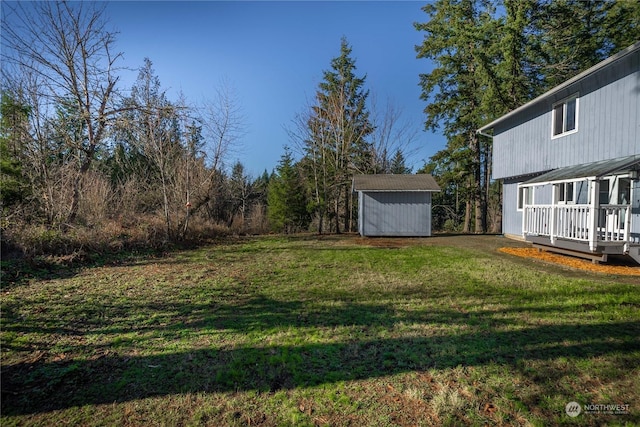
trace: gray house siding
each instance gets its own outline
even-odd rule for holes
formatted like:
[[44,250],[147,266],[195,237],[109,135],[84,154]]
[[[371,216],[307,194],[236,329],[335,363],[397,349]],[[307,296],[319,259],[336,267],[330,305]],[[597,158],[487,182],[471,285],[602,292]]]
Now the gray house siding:
[[539,205],[542,204],[552,204],[552,185],[543,185],[545,186],[536,187],[534,197],[534,203]]
[[[510,119],[497,124],[494,129],[494,144],[493,179],[499,179],[550,170],[562,167],[622,157],[640,153],[640,55],[636,53],[625,57],[618,62],[602,69],[523,111]],[[579,95],[577,132],[552,139],[552,105],[576,93]]]
[[431,236],[431,192],[359,192],[359,231],[362,236]]
[[503,184],[503,200],[504,212],[502,220],[502,230],[505,235],[522,236],[522,211],[518,211],[517,209],[506,208],[509,207],[517,207],[517,201],[518,185],[520,181],[516,180],[505,180]]
[[[525,179],[505,179],[503,183],[503,207],[502,229],[504,234],[515,236],[522,236],[522,211],[517,209],[518,203],[518,185],[530,178],[530,176]],[[541,187],[536,188],[533,197],[534,204],[551,204],[552,198],[552,190],[551,185],[546,185]]]

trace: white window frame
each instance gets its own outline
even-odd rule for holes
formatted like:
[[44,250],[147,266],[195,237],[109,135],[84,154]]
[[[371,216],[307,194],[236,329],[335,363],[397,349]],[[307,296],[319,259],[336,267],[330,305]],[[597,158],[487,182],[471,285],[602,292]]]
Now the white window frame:
[[[534,186],[525,186],[518,184],[517,189],[517,197],[516,204],[517,212],[522,212],[524,209],[525,203],[528,198],[531,200],[531,204],[525,204],[528,206],[535,204],[535,197]],[[532,196],[528,197],[529,193]]]
[[[551,138],[554,139],[569,135],[578,132],[579,119],[579,107],[580,101],[579,93],[575,93],[570,96],[560,101],[553,104],[551,111],[552,120],[551,133]],[[575,99],[576,104],[575,109],[575,125],[574,129],[570,130],[566,130],[567,107],[567,103]],[[555,110],[558,105],[563,105],[563,115],[562,132],[555,134],[554,133],[556,126],[556,117]]]
[[[558,199],[556,202],[559,204],[576,204],[576,186],[574,181],[569,181],[567,182],[562,182],[558,183]],[[571,198],[567,197],[569,187],[571,188],[571,192],[570,197]],[[560,198],[562,193],[563,197],[564,195],[564,200]],[[562,191],[559,190],[562,188]]]
[[634,175],[630,173],[625,173],[623,174],[613,175],[607,176],[602,178],[602,180],[607,180],[609,183],[609,189],[608,193],[609,205],[618,205],[619,196],[620,190],[620,181],[623,179],[630,179],[630,190],[629,199],[627,205],[632,204],[633,196],[634,179]]

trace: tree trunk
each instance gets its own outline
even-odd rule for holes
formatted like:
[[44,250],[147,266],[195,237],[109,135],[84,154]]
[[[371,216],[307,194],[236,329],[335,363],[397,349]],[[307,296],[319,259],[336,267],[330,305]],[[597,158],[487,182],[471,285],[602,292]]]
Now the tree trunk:
[[171,231],[171,226],[168,195],[167,192],[168,192],[165,175],[161,169],[161,179],[163,198],[163,205],[165,221],[165,237],[166,241],[170,241]]
[[482,193],[481,152],[478,137],[475,132],[469,133],[470,141],[470,147],[472,154],[473,175],[472,190],[472,198],[474,205],[474,232],[479,233],[484,231],[482,225]]
[[[483,210],[481,197],[477,196],[474,201],[475,215],[475,223],[474,232],[477,233],[482,233],[485,231],[482,227],[482,210]],[[478,188],[479,190],[479,185]]]
[[339,234],[341,233],[340,226],[340,221],[339,202],[339,189],[336,195],[335,196],[334,203],[334,207],[335,227],[335,231],[338,235]]
[[502,233],[502,216],[503,194],[503,186],[501,182],[498,185],[498,197],[497,206],[495,210],[496,214],[496,217],[494,221],[494,228],[492,231],[496,233]]
[[471,232],[470,228],[471,214],[471,201],[472,200],[468,199],[466,201],[465,214],[463,228],[463,233],[469,233]]
[[95,145],[91,145],[86,152],[86,156],[74,180],[71,204],[69,214],[65,223],[70,224],[74,222],[77,216],[81,192],[82,181],[91,164],[95,151]]
[[344,185],[344,192],[345,206],[344,223],[345,221],[344,228],[345,232],[350,232],[351,230],[352,215],[351,206],[351,199],[349,196],[349,190],[348,185]]

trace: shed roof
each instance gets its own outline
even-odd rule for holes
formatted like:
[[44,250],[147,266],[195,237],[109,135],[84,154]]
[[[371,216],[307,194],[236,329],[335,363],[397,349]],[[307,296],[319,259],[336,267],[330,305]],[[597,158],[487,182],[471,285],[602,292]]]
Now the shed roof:
[[555,87],[527,103],[483,126],[476,131],[479,133],[483,133],[493,128],[498,124],[510,118],[533,105],[546,99],[549,98],[558,92],[606,67],[615,62],[623,58],[640,50],[640,40],[625,49],[593,66],[561,84]]
[[418,174],[414,175],[402,174],[378,174],[376,175],[355,175],[353,179],[353,191],[388,192],[405,192],[409,191],[414,192],[436,192],[441,190],[433,177],[428,174]]
[[526,181],[523,185],[550,183],[561,181],[567,181],[576,179],[591,178],[597,179],[608,175],[617,172],[630,170],[640,164],[640,155],[634,155],[616,159],[600,161],[591,163],[565,167],[553,170]]

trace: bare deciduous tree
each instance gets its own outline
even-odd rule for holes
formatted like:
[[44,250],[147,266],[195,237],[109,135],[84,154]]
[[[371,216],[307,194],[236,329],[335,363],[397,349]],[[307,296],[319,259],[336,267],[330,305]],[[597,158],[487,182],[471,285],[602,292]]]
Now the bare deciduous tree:
[[237,94],[228,79],[222,79],[216,88],[214,97],[203,101],[200,107],[197,120],[201,127],[202,137],[204,141],[203,151],[205,155],[206,164],[210,171],[206,179],[201,182],[200,186],[205,189],[206,197],[202,197],[194,206],[194,212],[208,204],[213,205],[213,210],[210,206],[210,211],[218,211],[217,207],[222,200],[217,200],[224,190],[221,186],[225,180],[221,179],[225,174],[226,163],[231,156],[239,152],[241,139],[245,135],[246,121]]
[[373,152],[374,170],[379,173],[389,173],[391,160],[392,156],[399,151],[407,158],[410,158],[417,153],[418,149],[416,145],[418,137],[418,129],[415,124],[403,119],[402,115],[403,113],[402,108],[398,106],[392,101],[388,99],[386,103],[383,107],[380,106],[376,97],[371,96],[370,110],[373,118],[374,130],[370,136]]
[[220,83],[215,89],[215,97],[205,100],[200,108],[200,115],[199,120],[202,125],[203,136],[207,142],[205,148],[208,153],[208,159],[210,167],[215,170],[224,168],[224,162],[239,150],[239,143],[245,132],[245,119],[235,91],[228,80],[222,79]]
[[[100,7],[94,2],[53,2],[21,3],[14,7],[3,6],[3,22],[10,24],[3,26],[2,37],[3,47],[1,60],[12,65],[12,71],[29,71],[39,83],[36,95],[45,101],[38,100],[38,105],[62,106],[75,109],[82,130],[81,137],[64,141],[76,157],[73,162],[76,166],[73,175],[67,222],[73,222],[76,217],[82,190],[83,176],[87,173],[98,150],[104,141],[111,118],[116,112],[112,104],[118,79],[115,73],[117,62],[121,55],[112,51],[116,33],[107,31],[103,17],[104,6]],[[24,75],[5,76],[17,82],[24,81]],[[41,115],[53,112],[42,110]]]

